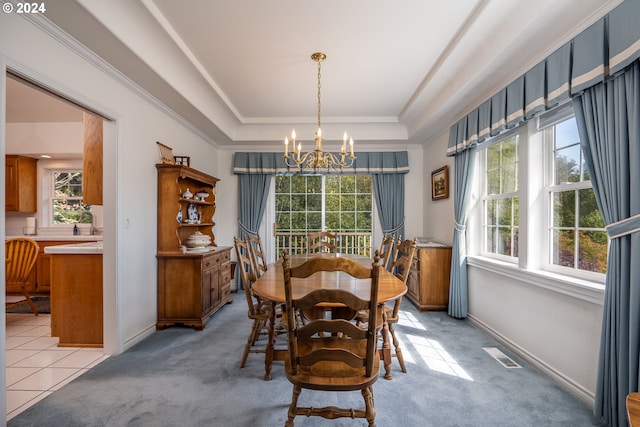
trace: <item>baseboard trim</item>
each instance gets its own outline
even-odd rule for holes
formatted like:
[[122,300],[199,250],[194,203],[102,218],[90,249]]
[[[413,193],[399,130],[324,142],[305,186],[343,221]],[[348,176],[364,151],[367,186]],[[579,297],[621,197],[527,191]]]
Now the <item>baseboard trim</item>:
[[551,378],[568,391],[589,406],[593,411],[595,399],[595,395],[560,372],[513,342],[485,323],[474,317],[470,313],[467,318],[472,324],[490,335],[506,347]]
[[150,325],[132,337],[124,341],[123,346],[123,351],[125,351],[146,338],[153,334],[156,330],[156,326],[155,322]]

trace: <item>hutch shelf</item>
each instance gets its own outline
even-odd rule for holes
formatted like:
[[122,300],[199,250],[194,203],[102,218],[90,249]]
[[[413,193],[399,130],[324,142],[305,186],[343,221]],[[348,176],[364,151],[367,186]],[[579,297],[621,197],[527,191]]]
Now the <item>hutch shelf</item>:
[[[213,232],[216,203],[216,186],[218,179],[184,165],[157,164],[158,180],[158,316],[156,328],[160,329],[177,324],[193,327],[197,330],[202,330],[210,317],[227,303],[233,302],[230,291],[231,272],[230,247],[217,246]],[[187,249],[185,245],[186,239],[195,233],[201,233],[211,238],[211,246],[207,248]]]

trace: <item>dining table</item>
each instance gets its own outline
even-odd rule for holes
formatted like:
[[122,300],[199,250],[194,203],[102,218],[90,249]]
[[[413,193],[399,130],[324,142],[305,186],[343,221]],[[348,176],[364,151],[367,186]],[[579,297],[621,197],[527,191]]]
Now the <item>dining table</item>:
[[[271,318],[269,324],[268,342],[265,354],[265,380],[272,380],[271,372],[273,360],[285,360],[287,349],[275,349],[276,306],[285,303],[284,278],[282,264],[283,260],[279,259],[276,263],[271,264],[268,268],[252,285],[252,290],[255,295],[272,303]],[[348,291],[365,300],[370,299],[371,279],[357,279],[344,272],[317,272],[307,278],[292,278],[292,298],[297,299],[316,289],[339,289]],[[386,270],[382,268],[379,278],[378,301],[380,305],[398,298],[405,294],[407,290],[405,283]],[[343,257],[352,259],[369,268],[372,266],[373,260],[366,256],[352,254],[330,253],[320,253],[316,254],[304,254],[290,255],[291,266],[295,267],[314,257]],[[391,353],[388,326],[386,319],[385,310],[381,310],[382,314],[382,325],[381,332],[383,344],[379,351],[385,370],[384,379],[391,379]]]

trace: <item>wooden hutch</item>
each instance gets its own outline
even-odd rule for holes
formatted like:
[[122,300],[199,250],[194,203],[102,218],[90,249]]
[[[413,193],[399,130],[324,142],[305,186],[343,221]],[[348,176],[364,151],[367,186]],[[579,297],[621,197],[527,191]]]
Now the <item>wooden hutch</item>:
[[[184,165],[164,164],[157,164],[158,182],[158,317],[156,325],[157,329],[163,329],[168,326],[179,324],[193,327],[197,330],[202,330],[210,317],[225,304],[232,302],[230,290],[231,272],[230,247],[217,247],[213,231],[216,202],[216,186],[218,179]],[[206,248],[186,249],[185,244],[187,238],[197,232],[211,236],[211,247]],[[194,195],[199,192],[206,192],[207,196],[201,199],[192,196],[188,198],[182,196],[188,191]]]

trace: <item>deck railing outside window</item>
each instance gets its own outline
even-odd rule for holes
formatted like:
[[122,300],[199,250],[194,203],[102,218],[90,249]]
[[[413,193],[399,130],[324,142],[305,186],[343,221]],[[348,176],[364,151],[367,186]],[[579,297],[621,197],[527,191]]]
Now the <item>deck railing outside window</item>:
[[[371,234],[368,232],[352,232],[350,233],[338,233],[338,253],[355,254],[371,257]],[[284,249],[288,249],[291,254],[304,254],[307,250],[307,233],[281,232],[276,232],[276,253],[278,258],[281,258]]]

